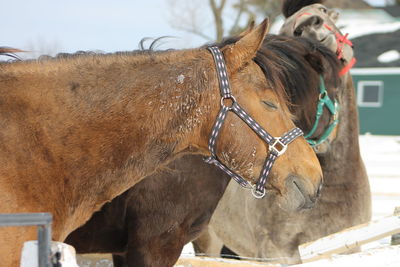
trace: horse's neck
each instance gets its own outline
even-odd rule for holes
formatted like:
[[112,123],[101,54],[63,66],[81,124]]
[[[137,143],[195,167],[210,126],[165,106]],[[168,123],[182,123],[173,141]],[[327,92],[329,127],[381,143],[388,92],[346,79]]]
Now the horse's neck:
[[[343,182],[355,182],[359,176],[360,180],[364,176],[363,169],[363,163],[360,155],[359,140],[359,125],[358,114],[355,97],[355,93],[351,76],[348,74],[342,78],[342,87],[340,99],[339,123],[339,127],[336,139],[333,142],[329,151],[325,154],[319,156],[320,161],[324,171],[325,182],[328,183],[337,184]],[[351,165],[352,168],[345,167]]]
[[188,52],[171,52],[167,56],[162,55],[152,57],[151,62],[145,60],[143,64],[139,64],[131,70],[130,80],[134,83],[125,85],[132,88],[133,94],[127,93],[132,102],[132,107],[127,109],[132,110],[130,114],[132,122],[127,124],[132,138],[129,142],[137,143],[132,150],[134,161],[148,164],[139,164],[142,168],[143,175],[147,175],[154,167],[167,162],[177,154],[192,144],[199,146],[196,142],[205,140],[200,139],[200,131],[203,124],[208,123],[210,110],[218,105],[218,100],[210,101],[213,97],[217,96],[219,92],[210,92],[209,84],[203,80],[207,79],[207,72],[198,73],[200,60],[184,60],[185,57],[194,57]]
[[[95,183],[96,179],[104,179],[102,185],[113,187],[110,176],[119,176],[119,188],[125,189],[153,171],[160,165],[165,164],[189,144],[203,142],[205,148],[207,140],[200,139],[200,131],[203,125],[211,119],[209,113],[217,114],[218,100],[211,101],[210,98],[217,96],[219,92],[211,92],[210,82],[216,83],[216,78],[207,80],[210,66],[203,67],[205,55],[198,51],[200,59],[196,58],[194,52],[186,51],[180,53],[176,52],[135,57],[134,55],[109,57],[86,57],[38,64],[29,62],[21,65],[29,68],[29,75],[22,75],[23,68],[16,65],[10,67],[10,74],[19,78],[15,91],[19,93],[19,98],[26,104],[27,109],[20,112],[30,117],[21,120],[35,122],[36,131],[45,135],[49,141],[44,145],[54,159],[60,161],[59,166],[67,166],[62,170],[63,174],[78,183],[81,178]],[[9,85],[3,84],[0,88],[6,90]]]
[[343,88],[340,103],[341,108],[340,115],[340,119],[343,123],[339,129],[339,140],[350,142],[354,144],[353,148],[359,148],[358,138],[359,134],[359,125],[358,112],[356,102],[355,91],[352,78],[350,74],[345,75],[342,80]]

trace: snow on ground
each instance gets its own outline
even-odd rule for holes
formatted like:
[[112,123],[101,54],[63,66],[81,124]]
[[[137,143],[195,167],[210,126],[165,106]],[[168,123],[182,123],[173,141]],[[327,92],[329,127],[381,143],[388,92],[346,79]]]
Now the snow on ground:
[[[349,39],[353,39],[364,35],[368,35],[376,33],[384,33],[393,32],[400,29],[400,22],[387,15],[387,13],[382,10],[370,10],[374,13],[369,14],[369,11],[357,12],[342,10],[337,26],[343,34],[349,33]],[[382,16],[378,16],[381,11]]]
[[365,164],[369,178],[372,194],[372,198],[373,220],[383,216],[392,215],[395,207],[400,205],[400,136],[393,137],[387,136],[382,136],[362,135],[360,139],[361,154]]
[[320,260],[298,265],[294,265],[291,267],[338,267],[336,266],[345,267],[352,267],[356,266],[369,267],[398,267],[400,264],[400,260],[399,256],[400,252],[400,246],[391,246],[389,247],[383,247],[371,249],[370,250],[348,255],[335,255],[331,258],[327,259],[322,259]]
[[381,63],[387,63],[399,60],[400,58],[400,53],[396,50],[391,50],[387,51],[378,56],[378,61]]

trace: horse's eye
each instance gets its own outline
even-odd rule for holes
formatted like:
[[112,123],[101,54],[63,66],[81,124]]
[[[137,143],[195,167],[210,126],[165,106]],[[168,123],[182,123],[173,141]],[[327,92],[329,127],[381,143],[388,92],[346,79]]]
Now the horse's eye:
[[320,9],[323,13],[327,13],[327,9],[325,7],[321,7]]
[[278,109],[277,105],[276,105],[273,103],[269,101],[264,101],[266,100],[262,101],[265,106],[269,109],[276,110]]

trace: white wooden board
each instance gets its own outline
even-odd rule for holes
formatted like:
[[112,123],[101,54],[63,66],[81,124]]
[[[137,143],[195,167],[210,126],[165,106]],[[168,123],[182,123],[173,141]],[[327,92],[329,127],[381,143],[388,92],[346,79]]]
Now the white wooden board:
[[343,253],[349,250],[370,242],[381,239],[381,238],[395,234],[400,232],[400,215],[383,218],[379,220],[349,228],[342,231],[322,238],[315,241],[303,244],[299,248],[300,255],[303,262],[307,262],[328,257],[333,254]]

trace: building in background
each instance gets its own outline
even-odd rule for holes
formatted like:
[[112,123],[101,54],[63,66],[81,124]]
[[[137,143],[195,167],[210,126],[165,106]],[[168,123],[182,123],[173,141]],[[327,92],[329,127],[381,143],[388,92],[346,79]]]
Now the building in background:
[[[400,6],[394,6],[381,9],[355,10],[347,10],[343,12],[344,18],[341,26],[344,32],[350,32],[349,36],[354,45],[355,53],[357,60],[357,64],[351,71],[356,91],[360,122],[360,134],[368,133],[380,135],[400,135],[400,26]],[[390,13],[386,11],[390,9]]]
[[360,121],[360,133],[362,134],[369,133],[379,135],[400,135],[400,65],[396,67],[356,68],[352,69],[351,72],[356,91],[358,108]]

